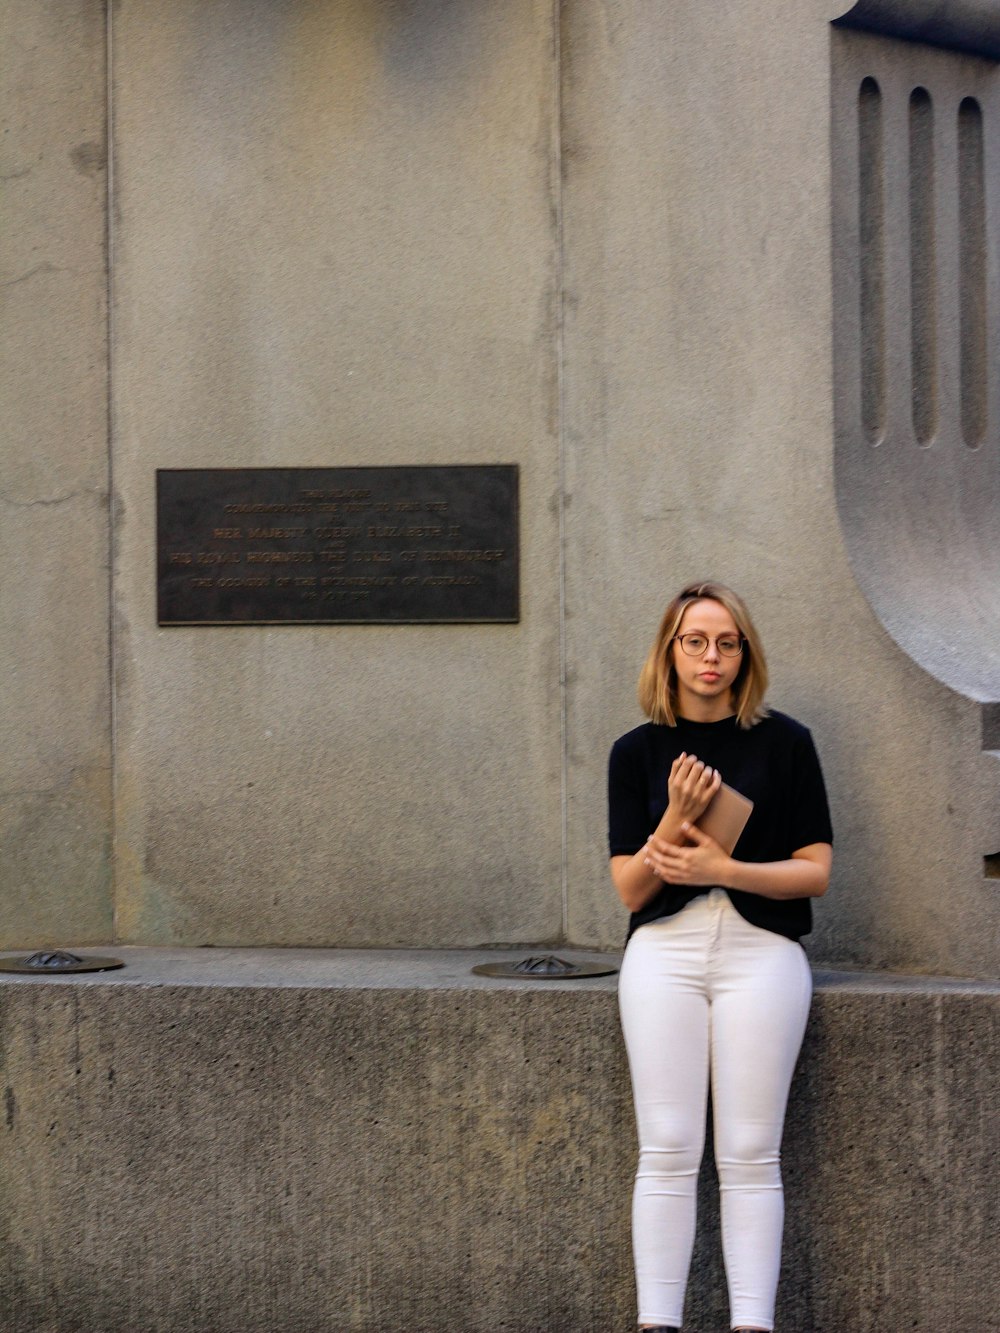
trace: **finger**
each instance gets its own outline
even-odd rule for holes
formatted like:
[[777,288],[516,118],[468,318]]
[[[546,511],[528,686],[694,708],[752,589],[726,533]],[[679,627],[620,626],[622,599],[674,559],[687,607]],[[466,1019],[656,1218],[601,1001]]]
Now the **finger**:
[[675,855],[683,849],[665,840],[651,836],[644,850],[644,856],[656,864],[662,864],[668,858]]
[[695,825],[689,822],[682,823],[682,831],[697,844],[700,846],[705,846],[712,845],[714,840]]

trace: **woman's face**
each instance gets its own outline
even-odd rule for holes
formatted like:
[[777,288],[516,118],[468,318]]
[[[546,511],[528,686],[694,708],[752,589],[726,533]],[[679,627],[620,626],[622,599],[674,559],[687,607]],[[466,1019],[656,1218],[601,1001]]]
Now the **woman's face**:
[[[733,687],[743,662],[743,652],[735,657],[723,656],[718,649],[718,639],[727,637],[742,638],[732,614],[721,604],[709,598],[693,603],[686,609],[674,640],[670,645],[676,674],[678,707],[680,714],[693,720],[714,721],[731,715],[734,710]],[[695,657],[685,652],[678,641],[679,635],[700,634],[709,641],[703,653]]]

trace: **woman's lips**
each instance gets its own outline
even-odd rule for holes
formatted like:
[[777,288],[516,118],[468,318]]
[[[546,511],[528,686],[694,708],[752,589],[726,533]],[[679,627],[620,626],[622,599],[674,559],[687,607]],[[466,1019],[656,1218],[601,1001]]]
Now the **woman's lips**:
[[710,683],[713,683],[721,678],[720,673],[712,672],[703,672],[699,674],[700,678]]

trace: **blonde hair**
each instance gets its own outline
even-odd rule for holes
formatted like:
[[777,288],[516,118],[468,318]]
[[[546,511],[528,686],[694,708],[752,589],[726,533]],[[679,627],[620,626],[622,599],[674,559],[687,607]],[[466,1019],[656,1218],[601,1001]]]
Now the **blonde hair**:
[[700,600],[714,600],[728,610],[745,642],[740,668],[733,687],[737,723],[742,728],[749,729],[767,713],[764,702],[768,681],[766,661],[759,635],[741,598],[728,587],[711,580],[686,585],[668,605],[639,678],[638,696],[641,709],[653,722],[673,726],[677,723],[677,703],[676,673],[671,646],[689,606]]

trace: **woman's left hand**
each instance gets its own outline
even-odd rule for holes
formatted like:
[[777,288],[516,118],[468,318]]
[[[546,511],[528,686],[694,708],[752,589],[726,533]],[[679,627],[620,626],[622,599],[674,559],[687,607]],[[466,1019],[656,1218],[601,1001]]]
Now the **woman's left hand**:
[[644,862],[663,880],[675,885],[694,886],[725,885],[727,872],[733,861],[717,842],[694,825],[685,822],[681,829],[694,845],[682,847],[653,835],[647,841]]

